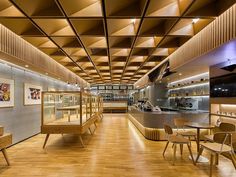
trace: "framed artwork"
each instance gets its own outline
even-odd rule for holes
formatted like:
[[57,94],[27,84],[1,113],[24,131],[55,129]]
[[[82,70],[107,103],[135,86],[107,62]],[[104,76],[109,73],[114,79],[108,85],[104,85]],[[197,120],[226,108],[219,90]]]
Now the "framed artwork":
[[14,80],[0,78],[0,107],[13,107],[14,105]]
[[33,85],[28,83],[25,83],[24,86],[24,105],[34,105],[41,104],[41,99],[42,87],[37,85]]

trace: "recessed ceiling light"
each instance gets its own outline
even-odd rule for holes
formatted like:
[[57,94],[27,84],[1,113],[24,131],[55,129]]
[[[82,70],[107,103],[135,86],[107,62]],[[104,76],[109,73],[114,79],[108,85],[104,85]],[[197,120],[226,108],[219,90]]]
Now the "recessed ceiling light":
[[28,66],[30,65],[25,65],[26,68],[30,67]]
[[179,73],[179,76],[182,76],[182,73]]
[[199,20],[199,18],[196,18],[192,20],[193,23],[197,23]]

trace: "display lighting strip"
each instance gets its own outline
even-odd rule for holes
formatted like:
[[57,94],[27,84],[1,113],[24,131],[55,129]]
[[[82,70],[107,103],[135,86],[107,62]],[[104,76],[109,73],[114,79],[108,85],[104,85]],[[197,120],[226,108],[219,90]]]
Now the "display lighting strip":
[[184,86],[177,88],[171,88],[167,91],[175,90],[178,90],[183,89],[197,87],[202,86],[206,86],[210,84],[208,83],[195,83],[197,84],[193,84],[188,86]]
[[171,82],[167,85],[171,85],[179,83],[185,81],[195,79],[200,77],[207,76],[209,77],[209,72],[205,72],[207,73],[203,73],[196,75],[186,78],[172,82]]
[[0,59],[0,65],[1,63],[4,67],[5,66],[17,69],[22,71],[27,72],[30,74],[32,74],[36,76],[37,77],[45,77],[45,79],[48,79],[54,82],[56,82],[60,84],[67,85],[69,87],[73,87],[75,89],[80,90],[80,87],[78,86],[73,85],[67,82],[66,82],[59,80],[56,79],[48,76],[48,73],[45,73],[45,75],[35,72],[31,70],[27,69],[30,66],[26,65],[25,66],[26,68],[19,66],[6,61]]
[[234,108],[235,110],[236,106],[235,104],[220,104],[221,108],[222,107]]
[[[197,96],[191,95],[193,96],[180,96],[168,97],[168,99],[179,98],[193,98],[191,97],[198,98],[209,98],[209,95],[201,95],[203,96],[199,95],[195,95]],[[235,104],[235,106],[236,106],[236,105]]]

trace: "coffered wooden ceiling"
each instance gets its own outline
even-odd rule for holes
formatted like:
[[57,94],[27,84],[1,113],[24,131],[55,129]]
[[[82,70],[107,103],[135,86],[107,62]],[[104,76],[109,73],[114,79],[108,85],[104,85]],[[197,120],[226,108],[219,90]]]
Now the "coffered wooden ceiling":
[[32,0],[0,0],[0,23],[7,27],[33,45],[67,68],[71,70],[90,83],[94,84],[105,83],[127,83],[132,84],[187,41],[212,21],[219,15],[235,3],[235,0],[228,0],[224,1],[220,0]]

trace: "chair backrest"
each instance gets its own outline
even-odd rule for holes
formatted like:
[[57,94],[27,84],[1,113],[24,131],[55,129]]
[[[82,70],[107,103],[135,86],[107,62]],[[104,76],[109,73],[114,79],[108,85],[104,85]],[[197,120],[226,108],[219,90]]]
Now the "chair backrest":
[[165,124],[164,125],[164,129],[166,134],[171,135],[173,134],[173,130],[172,129],[169,125]]
[[217,132],[219,133],[215,133],[213,137],[214,142],[222,144],[221,146],[221,150],[222,149],[224,145],[230,145],[233,150],[232,143],[232,135],[231,133],[223,132]]
[[181,128],[184,129],[185,122],[186,122],[184,118],[174,118],[174,123],[177,129]]
[[220,131],[224,132],[235,131],[236,131],[236,126],[233,124],[228,123],[224,123],[222,122],[219,126]]

